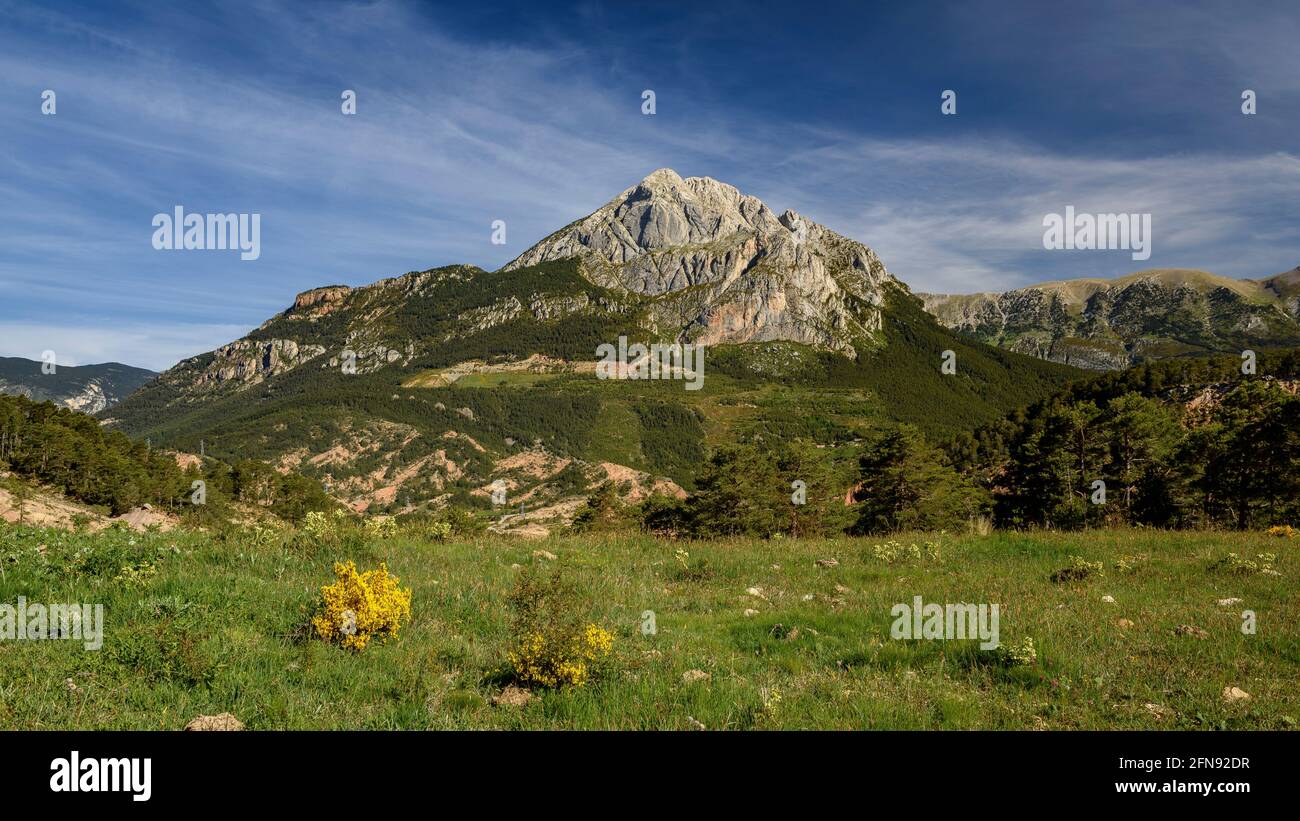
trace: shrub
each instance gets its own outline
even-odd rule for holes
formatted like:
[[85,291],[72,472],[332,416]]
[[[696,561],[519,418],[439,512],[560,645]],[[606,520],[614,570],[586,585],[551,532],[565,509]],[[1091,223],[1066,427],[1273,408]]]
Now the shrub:
[[157,565],[146,561],[138,564],[123,566],[114,578],[115,581],[129,587],[144,587],[158,572]]
[[390,517],[366,518],[364,528],[367,537],[375,539],[383,539],[390,538],[396,535],[398,529],[396,521]]
[[251,547],[264,547],[269,545],[275,541],[280,534],[276,528],[259,525],[253,525],[253,526],[242,530],[239,537]]
[[302,526],[302,532],[312,539],[323,541],[336,539],[343,528],[346,518],[346,513],[341,510],[335,510],[332,516],[320,511],[309,512],[305,515]]
[[576,512],[571,525],[571,530],[576,533],[585,533],[615,529],[623,520],[623,506],[618,496],[617,490],[612,482],[607,481],[600,484]]
[[431,521],[421,530],[421,534],[430,540],[435,541],[444,541],[450,538],[454,530],[452,523],[445,521]]
[[1211,564],[1210,569],[1214,571],[1220,571],[1243,574],[1261,573],[1267,575],[1278,575],[1274,565],[1277,558],[1276,554],[1270,553],[1258,553],[1255,559],[1244,559],[1234,552],[1230,552],[1223,558]]
[[1137,555],[1125,555],[1118,557],[1114,564],[1115,569],[1123,573],[1128,573],[1134,571],[1148,562],[1149,558],[1146,554],[1139,554]]
[[1059,583],[1084,580],[1094,575],[1103,575],[1103,564],[1099,562],[1089,562],[1079,556],[1071,555],[1069,566],[1056,571],[1050,576],[1052,582]]
[[400,517],[402,527],[416,536],[436,541],[444,541],[454,536],[474,536],[485,530],[487,524],[465,508],[450,505],[431,513],[416,513]]
[[689,533],[689,512],[684,501],[661,494],[653,494],[641,504],[639,511],[642,531],[666,538],[678,538]]
[[312,556],[323,545],[334,549],[339,552],[346,553],[360,549],[364,544],[364,531],[352,521],[344,510],[336,509],[331,515],[318,511],[308,512],[304,517],[300,532],[294,540],[295,547]]
[[371,638],[377,636],[383,641],[396,636],[404,619],[409,619],[411,612],[411,591],[400,589],[398,578],[389,574],[384,563],[377,569],[358,574],[355,562],[334,564],[336,583],[322,587],[319,612],[311,621],[319,637],[327,641],[338,641],[342,646],[355,651],[364,650]]
[[612,650],[613,635],[598,625],[586,622],[581,616],[581,599],[576,588],[559,569],[548,572],[531,567],[523,570],[509,598],[512,615],[512,646],[507,655],[515,677],[523,685],[556,688],[567,685],[580,686],[590,680]]
[[909,560],[919,561],[924,559],[933,560],[938,560],[941,554],[940,543],[932,541],[927,541],[920,545],[912,543],[905,546],[899,542],[891,540],[882,544],[874,544],[871,549],[873,557],[888,564]]
[[1018,643],[1010,645],[1000,645],[991,651],[996,661],[1000,664],[1007,667],[1030,666],[1037,662],[1037,652],[1032,638],[1027,636]]
[[590,677],[589,665],[599,662],[609,655],[612,648],[613,634],[594,624],[588,624],[577,637],[567,641],[550,638],[539,632],[527,636],[508,654],[517,678],[521,683],[551,688],[567,685],[582,686]]
[[118,524],[92,538],[60,539],[41,545],[42,550],[33,554],[41,574],[64,579],[83,577],[114,580],[132,585],[146,583],[157,571],[156,562],[170,550],[148,535],[138,536]]

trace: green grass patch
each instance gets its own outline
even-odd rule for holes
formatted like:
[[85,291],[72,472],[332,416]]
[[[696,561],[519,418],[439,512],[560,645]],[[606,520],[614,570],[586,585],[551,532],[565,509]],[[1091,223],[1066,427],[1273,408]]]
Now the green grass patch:
[[[178,729],[198,714],[231,712],[253,729],[448,728],[688,729],[859,728],[1288,729],[1300,718],[1300,601],[1296,542],[1249,533],[1174,533],[1128,530],[1076,533],[998,533],[990,536],[904,535],[898,541],[939,540],[939,555],[885,561],[872,554],[873,539],[671,542],[635,535],[554,538],[542,543],[500,539],[427,543],[401,535],[348,547],[308,550],[292,538],[263,545],[189,532],[76,534],[3,526],[0,531],[0,602],[91,602],[105,605],[104,648],[93,652],[72,641],[0,641],[0,726],[9,729]],[[509,592],[539,546],[553,554],[583,592],[583,619],[614,632],[614,657],[607,674],[581,687],[542,691],[525,706],[493,706],[508,678]],[[413,594],[412,617],[394,640],[356,654],[314,639],[306,629],[320,586],[333,580],[332,562],[348,558],[366,570],[383,561]],[[927,602],[998,602],[1003,645],[1031,638],[1038,654],[1031,665],[1007,666],[971,641],[893,640],[890,609],[919,595]],[[1274,552],[1277,574],[1216,572],[1213,564],[1230,552],[1245,556]],[[1075,555],[1104,567],[1084,580],[1051,582]],[[707,563],[709,573],[684,573],[679,550]],[[1256,613],[1258,633],[1241,633],[1243,610]],[[1240,687],[1250,700],[1225,703],[1224,687]],[[655,612],[656,634],[642,633],[642,613]]]

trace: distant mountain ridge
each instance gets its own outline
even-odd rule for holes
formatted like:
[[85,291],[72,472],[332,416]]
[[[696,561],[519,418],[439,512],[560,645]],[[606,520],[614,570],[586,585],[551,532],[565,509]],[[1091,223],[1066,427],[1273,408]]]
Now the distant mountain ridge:
[[1119,369],[1141,361],[1179,356],[1234,352],[1249,348],[1285,347],[1300,344],[1300,267],[1262,280],[1232,279],[1193,269],[1153,269],[1114,279],[1087,278],[1043,283],[1000,293],[979,293],[967,295],[918,294],[927,310],[948,327],[972,335],[985,342],[1032,356],[1095,370]]
[[68,408],[86,413],[96,413],[114,405],[157,376],[157,372],[114,362],[81,366],[56,365],[53,373],[43,373],[43,363],[23,358],[0,357],[0,393],[25,396],[36,401],[50,401]]

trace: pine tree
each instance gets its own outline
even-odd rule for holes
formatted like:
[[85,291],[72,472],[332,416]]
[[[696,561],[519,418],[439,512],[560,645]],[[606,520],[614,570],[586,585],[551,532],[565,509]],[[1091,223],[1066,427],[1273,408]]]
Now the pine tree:
[[861,500],[857,520],[850,531],[854,533],[885,533],[903,530],[931,530],[960,528],[975,517],[986,514],[990,506],[989,494],[943,462],[940,452],[926,441],[914,426],[900,425],[880,438],[860,459],[859,482],[854,497]]
[[[1128,393],[1110,402],[1106,410],[1102,433],[1105,438],[1107,457],[1105,474],[1113,488],[1107,504],[1114,502],[1120,509],[1126,522],[1135,520],[1135,510],[1145,506],[1138,494],[1144,488],[1151,491],[1162,485],[1154,480],[1168,472],[1170,456],[1180,435],[1177,417],[1162,404],[1134,393]],[[1118,491],[1118,499],[1113,498]]]

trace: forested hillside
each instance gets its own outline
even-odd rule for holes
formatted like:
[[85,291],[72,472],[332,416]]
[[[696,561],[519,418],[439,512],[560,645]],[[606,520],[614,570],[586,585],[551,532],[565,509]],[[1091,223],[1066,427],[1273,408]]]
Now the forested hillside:
[[[299,519],[308,511],[328,508],[333,504],[316,483],[296,475],[281,475],[264,464],[248,461],[232,466],[213,459],[178,460],[177,455],[152,448],[151,444],[102,427],[96,418],[45,402],[34,402],[22,397],[0,396],[0,468],[22,479],[52,488],[83,504],[102,509],[114,517],[144,504],[189,517],[199,523],[216,521],[233,514],[228,505],[234,501],[259,505],[282,518]],[[204,482],[203,494],[196,496],[194,481]]]
[[1019,409],[994,422],[947,437],[928,436],[916,426],[880,420],[856,437],[817,437],[811,428],[716,449],[695,474],[692,493],[685,500],[653,499],[639,510],[617,509],[594,494],[580,517],[612,528],[622,517],[660,534],[706,538],[718,536],[824,535],[929,530],[1047,527],[1057,529],[1129,525],[1181,528],[1255,529],[1294,524],[1300,516],[1300,350],[1262,355],[1256,374],[1242,374],[1239,357],[1166,361],[1082,380],[1047,399]]

